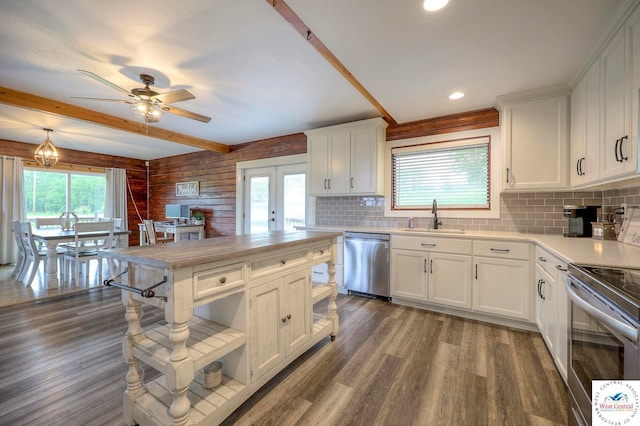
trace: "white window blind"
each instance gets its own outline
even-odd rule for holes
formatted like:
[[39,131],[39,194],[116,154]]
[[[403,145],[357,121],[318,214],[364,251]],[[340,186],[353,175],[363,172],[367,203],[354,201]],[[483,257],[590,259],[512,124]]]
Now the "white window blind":
[[393,208],[399,210],[405,209],[409,210],[430,209],[435,198],[439,207],[455,209],[488,209],[490,205],[489,137],[466,140],[462,142],[413,146],[392,149],[393,173]]

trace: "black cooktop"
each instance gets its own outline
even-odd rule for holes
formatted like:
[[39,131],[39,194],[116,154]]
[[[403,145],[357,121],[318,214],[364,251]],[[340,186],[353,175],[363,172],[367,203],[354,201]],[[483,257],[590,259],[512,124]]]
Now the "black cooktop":
[[615,304],[632,317],[640,320],[640,269],[630,268],[615,268],[603,266],[594,266],[569,264],[569,272],[588,285]]

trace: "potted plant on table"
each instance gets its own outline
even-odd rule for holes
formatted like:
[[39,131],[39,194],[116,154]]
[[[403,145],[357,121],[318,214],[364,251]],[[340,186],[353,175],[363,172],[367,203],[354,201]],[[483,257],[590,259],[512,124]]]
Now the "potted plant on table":
[[192,213],[192,223],[195,225],[203,225],[204,223],[205,215],[203,211],[199,210],[194,210]]

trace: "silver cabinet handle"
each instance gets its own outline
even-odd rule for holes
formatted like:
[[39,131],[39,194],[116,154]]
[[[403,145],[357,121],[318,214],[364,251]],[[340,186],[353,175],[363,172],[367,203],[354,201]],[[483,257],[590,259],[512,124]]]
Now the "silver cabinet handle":
[[226,277],[224,276],[220,278],[219,281],[222,285],[223,284],[226,282]]
[[509,253],[510,251],[510,249],[504,249],[490,248],[490,251],[494,252],[505,253]]
[[421,243],[421,246],[425,248],[435,248],[436,246],[436,244],[430,243]]
[[541,257],[538,257],[538,260],[542,262],[546,262],[547,260],[543,257],[539,256]]
[[562,265],[556,265],[556,269],[563,272],[567,272],[568,270],[567,268],[563,268]]

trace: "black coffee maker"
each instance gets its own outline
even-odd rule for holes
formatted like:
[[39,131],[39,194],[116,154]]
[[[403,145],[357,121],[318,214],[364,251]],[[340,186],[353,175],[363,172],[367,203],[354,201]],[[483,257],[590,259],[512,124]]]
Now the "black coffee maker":
[[601,206],[588,206],[566,205],[563,208],[563,214],[565,218],[568,218],[568,232],[563,235],[566,237],[592,237],[592,227],[591,222],[597,222],[597,209]]

